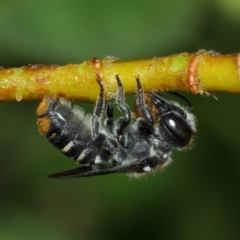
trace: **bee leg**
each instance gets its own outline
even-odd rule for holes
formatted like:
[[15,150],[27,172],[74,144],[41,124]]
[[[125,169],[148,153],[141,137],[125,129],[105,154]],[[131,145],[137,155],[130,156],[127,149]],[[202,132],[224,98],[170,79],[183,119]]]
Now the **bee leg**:
[[120,111],[124,116],[125,117],[120,117],[117,121],[117,125],[116,134],[118,135],[122,135],[124,130],[130,122],[131,118],[131,113],[130,109],[126,103],[125,102],[125,95],[123,87],[120,79],[118,75],[116,75],[117,82],[118,86],[117,101],[118,108]]
[[[96,165],[101,165],[108,164],[110,158],[110,154],[108,145],[109,143],[104,141],[106,141],[106,137],[103,133],[99,133],[99,129],[101,122],[101,117],[102,111],[104,107],[105,102],[104,95],[104,87],[100,79],[96,79],[100,87],[100,91],[99,95],[94,112],[92,116],[92,134],[93,138],[92,142],[88,142],[88,146],[84,151],[83,158],[88,160],[88,162],[89,166]],[[112,115],[112,122],[113,120],[113,110],[111,110],[109,106],[111,106],[107,100],[106,103],[106,108],[105,106],[106,110],[108,105],[108,114],[110,114],[110,118]],[[109,127],[109,129],[111,124],[111,120],[110,119]]]
[[111,133],[114,133],[114,113],[112,105],[108,102],[110,101],[106,101],[106,113],[107,117],[106,122],[106,126]]
[[139,77],[136,77],[137,85],[137,102],[139,106],[140,110],[144,116],[147,120],[147,122],[151,125],[153,125],[153,117],[149,110],[146,106],[144,100],[144,94],[140,81]]
[[165,167],[169,164],[170,160],[169,158],[165,158],[157,156],[150,156],[152,157],[147,157],[140,162],[139,163],[139,164],[135,166],[135,170],[134,167],[132,170],[133,172],[141,174],[146,173],[151,173],[164,168]]
[[97,79],[97,81],[99,84],[100,88],[100,92],[96,105],[92,118],[92,134],[94,139],[97,138],[99,132],[100,118],[102,110],[104,103],[104,88],[102,83],[100,79]]

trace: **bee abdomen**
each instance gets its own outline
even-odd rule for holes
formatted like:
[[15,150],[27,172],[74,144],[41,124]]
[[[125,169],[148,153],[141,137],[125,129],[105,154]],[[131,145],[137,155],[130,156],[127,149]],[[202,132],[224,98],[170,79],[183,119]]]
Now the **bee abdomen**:
[[91,128],[90,127],[91,122],[89,116],[84,115],[84,111],[78,107],[72,107],[69,101],[62,99],[56,99],[48,97],[45,97],[38,107],[37,111],[38,119],[37,123],[41,134],[46,136],[53,145],[60,150],[66,155],[76,160],[84,156],[82,153],[85,148],[86,150],[86,144],[92,140]]

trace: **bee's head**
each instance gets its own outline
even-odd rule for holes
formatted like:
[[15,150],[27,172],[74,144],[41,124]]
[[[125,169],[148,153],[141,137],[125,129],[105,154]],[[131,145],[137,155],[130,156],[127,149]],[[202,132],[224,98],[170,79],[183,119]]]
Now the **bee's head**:
[[166,100],[160,95],[156,93],[152,92],[152,100],[158,110],[160,114],[159,127],[160,133],[164,141],[166,141],[174,147],[181,148],[186,146],[190,143],[193,133],[196,131],[195,126],[195,120],[193,115],[187,110],[179,106],[178,104],[170,102]]

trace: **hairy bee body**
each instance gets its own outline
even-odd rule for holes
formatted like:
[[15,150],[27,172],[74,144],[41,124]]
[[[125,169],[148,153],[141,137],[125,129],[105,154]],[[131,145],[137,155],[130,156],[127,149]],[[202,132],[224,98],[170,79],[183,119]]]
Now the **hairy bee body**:
[[[136,102],[138,114],[136,120],[132,117],[130,109],[125,102],[123,86],[118,76],[116,76],[118,87],[116,101],[119,111],[124,115],[116,120],[114,119],[113,108],[109,101],[104,99],[104,87],[99,79],[100,93],[93,115],[86,115],[81,107],[72,106],[68,100],[45,97],[38,108],[37,112],[38,118],[38,124],[40,132],[48,138],[50,142],[64,154],[79,163],[84,164],[84,166],[64,172],[50,175],[52,177],[79,177],[99,175],[114,173],[125,172],[138,176],[154,172],[165,167],[171,160],[169,155],[174,148],[183,148],[189,144],[195,131],[195,125],[194,116],[187,110],[174,103],[166,101],[161,95],[155,93],[151,93],[149,103],[145,105],[144,94],[139,80],[137,77],[137,93]],[[152,115],[149,104],[152,104],[157,114]],[[106,120],[104,126],[102,121],[106,114]]]
[[80,155],[85,148],[85,146],[88,142],[92,141],[92,136],[90,126],[90,118],[84,115],[84,113],[82,109],[76,107],[72,108],[70,102],[64,99],[57,100],[52,98],[45,97],[40,106],[42,112],[40,113],[38,122],[41,133],[45,135],[53,145],[63,152],[67,156],[77,161]]

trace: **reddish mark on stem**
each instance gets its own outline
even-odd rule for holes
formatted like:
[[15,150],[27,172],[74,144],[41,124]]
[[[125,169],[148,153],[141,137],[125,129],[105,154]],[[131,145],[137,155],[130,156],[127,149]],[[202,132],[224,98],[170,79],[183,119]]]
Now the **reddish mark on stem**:
[[236,57],[236,63],[237,67],[238,79],[240,82],[240,53],[238,53]]
[[[96,80],[98,83],[100,87],[100,95],[104,96],[105,99],[104,89],[102,79],[102,70],[103,64],[102,60],[97,59],[99,58],[94,58],[92,59],[91,60],[91,61],[93,65],[94,72],[96,76]],[[100,96],[99,99],[101,98]]]
[[62,92],[58,92],[57,95],[58,98],[66,98],[66,93]]
[[203,94],[203,91],[201,86],[200,81],[198,74],[198,65],[200,58],[203,54],[206,54],[206,51],[204,50],[199,50],[196,55],[191,61],[187,70],[187,84],[191,92],[196,93],[194,94],[198,93]]
[[34,71],[39,70],[51,70],[55,69],[59,67],[58,65],[48,65],[40,64],[36,64],[32,65],[30,64],[27,66],[22,67],[22,69],[30,71],[30,70]]
[[102,60],[101,60],[97,58],[92,58],[91,61],[93,65],[94,71],[95,74],[97,79],[100,80],[102,79],[102,72],[101,74],[102,70],[102,64],[103,66]]

